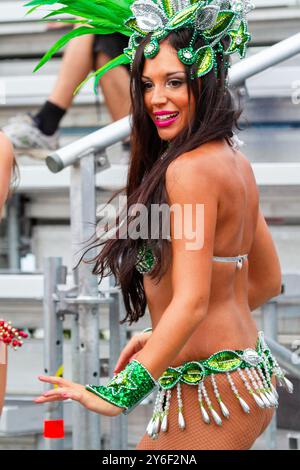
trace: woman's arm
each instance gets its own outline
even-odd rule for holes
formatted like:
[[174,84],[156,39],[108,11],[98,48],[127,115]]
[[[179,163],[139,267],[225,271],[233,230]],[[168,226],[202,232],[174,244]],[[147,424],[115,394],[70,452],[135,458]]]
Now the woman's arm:
[[269,229],[261,210],[259,209],[258,219],[255,236],[248,258],[249,262],[248,277],[248,300],[251,311],[266,303],[271,298],[275,297],[281,293],[281,285],[282,281],[280,264],[276,248]]
[[0,132],[0,216],[1,218],[2,209],[8,195],[11,178],[14,159],[14,156],[12,144],[10,142],[3,133]]
[[[176,205],[185,216],[181,223],[171,210],[172,276],[173,299],[163,314],[157,326],[141,352],[137,354],[136,359],[144,365],[156,380],[167,369],[200,323],[206,315],[209,301],[211,284],[212,262],[219,195],[219,191],[211,164],[205,160],[193,160],[187,155],[183,155],[168,167],[166,178],[166,186],[170,207]],[[197,242],[190,237],[191,228],[198,237]]]
[[[166,187],[171,213],[172,277],[173,298],[142,350],[135,355],[135,359],[105,387],[90,385],[85,389],[80,385],[55,377],[39,377],[42,381],[58,385],[58,388],[46,392],[35,400],[36,404],[71,398],[78,401],[89,410],[115,417],[123,411],[131,411],[155,386],[153,379],[158,379],[171,363],[206,315],[209,301],[211,285],[212,261],[219,194],[213,169],[205,159],[196,161],[187,155],[183,155],[168,167],[166,178]],[[178,219],[172,211],[175,204],[182,213],[182,218]]]
[[281,294],[281,288],[280,286],[280,290],[273,291],[273,293],[272,293],[266,289],[262,289],[261,286],[257,286],[256,283],[250,281],[248,287],[248,299],[250,310],[253,311],[265,304],[272,299]]

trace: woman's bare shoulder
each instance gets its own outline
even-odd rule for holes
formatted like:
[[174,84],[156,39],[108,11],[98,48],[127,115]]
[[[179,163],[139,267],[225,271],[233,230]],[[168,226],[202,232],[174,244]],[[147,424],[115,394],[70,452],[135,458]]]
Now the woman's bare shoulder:
[[196,161],[202,162],[207,168],[208,171],[210,167],[216,176],[219,174],[222,175],[224,169],[227,164],[229,169],[233,162],[238,164],[239,168],[249,172],[253,173],[252,166],[250,161],[244,153],[239,149],[234,149],[228,144],[223,142],[217,141],[212,141],[200,146],[194,150],[192,155]]
[[[195,171],[200,170],[205,173],[206,176],[212,175],[217,176],[217,174],[220,170],[219,164],[225,162],[225,158],[224,157],[228,156],[229,151],[227,146],[217,141],[211,141],[204,144],[202,144],[196,148],[190,151],[183,153],[172,162],[169,167],[173,167],[181,171],[186,169],[191,172]],[[170,168],[169,172],[172,170]]]
[[218,184],[215,177],[214,166],[202,151],[202,159],[200,156],[200,149],[194,149],[194,150],[183,153],[170,163],[167,169],[165,179],[167,192],[176,187],[184,192],[186,191],[190,194],[194,191],[196,197],[199,192],[209,189],[213,193],[213,188],[217,188]]

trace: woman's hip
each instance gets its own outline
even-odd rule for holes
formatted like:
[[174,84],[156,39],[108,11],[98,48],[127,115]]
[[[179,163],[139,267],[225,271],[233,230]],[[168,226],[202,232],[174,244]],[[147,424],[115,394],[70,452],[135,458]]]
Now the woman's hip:
[[[245,449],[251,447],[256,438],[263,432],[271,420],[275,409],[278,405],[278,396],[275,385],[275,374],[281,384],[291,391],[291,387],[266,343],[263,332],[259,332],[256,349],[218,351],[209,358],[205,360],[187,362],[178,367],[169,367],[159,379],[160,388],[156,397],[153,415],[147,427],[147,432],[138,447],[145,445],[153,449],[167,448],[172,449],[172,444],[183,448],[198,449],[207,448],[209,441],[211,448]],[[174,438],[179,439],[178,444],[174,444]],[[212,443],[208,436],[215,436]]]

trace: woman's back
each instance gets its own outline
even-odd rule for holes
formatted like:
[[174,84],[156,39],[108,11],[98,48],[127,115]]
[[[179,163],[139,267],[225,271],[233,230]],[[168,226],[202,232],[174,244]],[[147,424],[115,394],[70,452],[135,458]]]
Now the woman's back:
[[[234,257],[249,253],[254,240],[259,207],[259,194],[251,166],[244,155],[239,151],[233,151],[226,142],[211,142],[190,153],[190,158],[205,158],[214,172],[221,196],[218,211],[215,235],[214,256],[219,257]],[[237,269],[237,262],[227,262],[213,261],[210,297],[207,314],[172,365],[176,365],[185,361],[208,356],[217,349],[254,347],[257,337],[257,329],[248,304],[248,261],[244,260],[242,269]],[[161,316],[171,301],[173,295],[171,282],[172,270],[172,264],[158,285],[147,276],[144,277],[144,286],[153,327],[158,323]]]

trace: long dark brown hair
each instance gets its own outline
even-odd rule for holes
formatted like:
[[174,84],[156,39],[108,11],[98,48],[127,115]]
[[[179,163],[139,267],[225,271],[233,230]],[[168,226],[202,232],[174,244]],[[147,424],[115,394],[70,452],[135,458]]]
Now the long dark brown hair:
[[[186,66],[189,99],[193,95],[195,99],[195,112],[191,123],[177,135],[170,145],[160,139],[155,126],[145,108],[143,85],[141,78],[143,72],[145,60],[143,52],[145,46],[149,41],[149,36],[142,41],[137,51],[132,68],[130,87],[132,124],[131,143],[132,150],[126,187],[116,193],[108,202],[124,191],[127,198],[127,209],[138,203],[145,205],[150,215],[152,204],[167,204],[167,196],[165,188],[165,175],[169,164],[182,154],[192,150],[209,141],[225,138],[231,147],[234,127],[239,129],[238,122],[241,112],[237,107],[232,95],[227,86],[229,59],[219,51],[216,56],[217,76],[214,69],[200,79],[190,79],[190,67]],[[139,241],[129,237],[120,240],[118,228],[123,220],[131,221],[133,216],[127,211],[125,217],[117,217],[117,230],[113,238],[98,236],[87,250],[101,248],[100,252],[90,260],[83,257],[84,261],[93,264],[93,273],[100,276],[100,283],[103,277],[113,274],[122,292],[127,315],[121,323],[128,321],[130,325],[144,315],[146,307],[146,301],[143,283],[143,276],[134,268],[138,258]],[[159,238],[154,240],[149,238],[146,243],[152,250],[157,260],[155,267],[150,274],[152,279],[159,282],[169,266],[171,255],[170,243],[165,239]],[[191,30],[183,29],[169,35],[166,39],[175,50],[185,47],[191,39]],[[199,38],[195,48],[205,45],[203,39]],[[159,157],[165,152],[163,160]],[[223,46],[228,47],[223,39]]]

